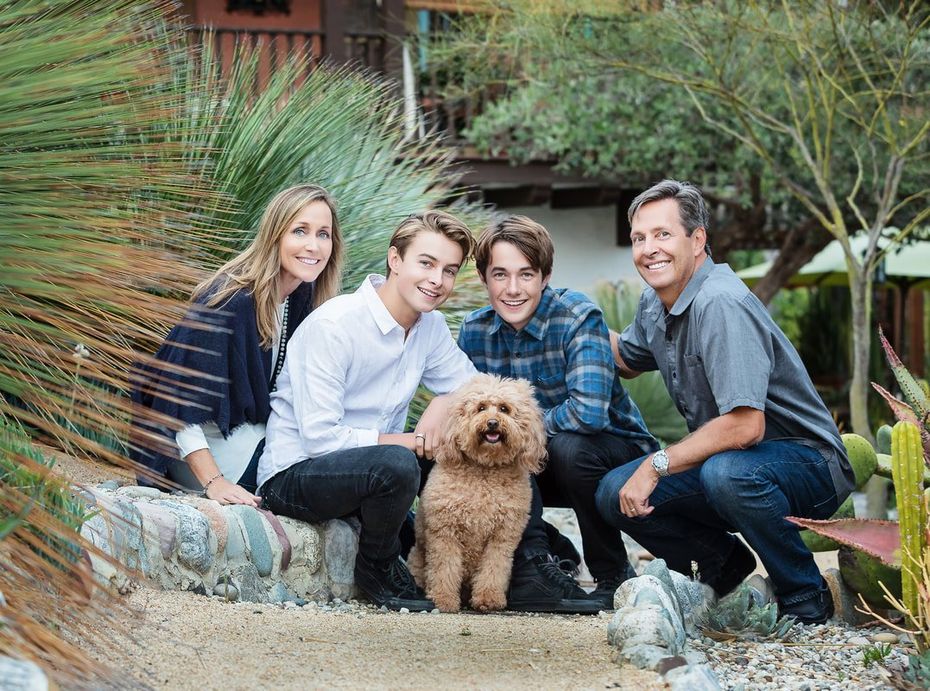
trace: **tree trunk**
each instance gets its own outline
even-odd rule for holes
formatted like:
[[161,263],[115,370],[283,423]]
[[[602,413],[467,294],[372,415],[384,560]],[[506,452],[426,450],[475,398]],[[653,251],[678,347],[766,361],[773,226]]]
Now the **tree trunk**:
[[868,369],[870,357],[871,333],[871,309],[872,275],[847,261],[852,305],[853,328],[852,332],[853,346],[852,360],[853,372],[849,395],[850,412],[852,431],[864,437],[874,444],[873,438],[869,422],[867,405],[869,381]]
[[816,232],[820,227],[819,221],[812,219],[797,226],[788,232],[769,271],[753,288],[753,292],[763,303],[768,304],[778,291],[787,284],[791,277],[832,240],[832,236],[823,232]]

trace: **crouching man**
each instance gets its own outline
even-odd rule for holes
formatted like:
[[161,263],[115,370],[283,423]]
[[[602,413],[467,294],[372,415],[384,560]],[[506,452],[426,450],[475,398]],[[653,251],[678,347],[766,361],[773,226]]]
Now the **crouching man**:
[[712,262],[707,241],[708,213],[700,190],[688,183],[666,180],[637,196],[629,210],[633,255],[637,270],[649,287],[644,291],[633,323],[620,334],[615,355],[622,376],[632,378],[644,371],[659,370],[674,401],[686,420],[691,434],[679,442],[606,474],[597,491],[598,510],[607,522],[624,531],[675,569],[688,575],[695,560],[701,577],[721,596],[733,590],[755,567],[755,557],[734,533],[738,531],[760,557],[773,582],[781,614],[796,616],[801,623],[823,623],[833,614],[833,602],[812,556],[786,515],[823,519],[830,517],[853,488],[853,473],[833,420],[813,386],[798,354],[763,306],[727,265]]

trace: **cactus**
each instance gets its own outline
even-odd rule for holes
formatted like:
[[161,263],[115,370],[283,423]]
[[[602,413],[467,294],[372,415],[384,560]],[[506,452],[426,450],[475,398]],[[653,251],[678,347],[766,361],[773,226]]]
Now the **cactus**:
[[[911,561],[921,559],[926,542],[925,532],[926,520],[923,498],[923,456],[918,428],[907,422],[899,422],[893,427],[892,448],[892,463],[901,539],[902,559],[904,563],[910,565]],[[918,590],[919,582],[911,567],[902,568],[902,599],[909,612],[916,612],[919,595]]]
[[875,449],[866,439],[856,434],[848,433],[841,436],[854,472],[856,489],[861,489],[876,470],[877,462]]
[[925,427],[930,417],[930,401],[925,390],[903,364],[884,336],[880,327],[879,329],[879,337],[890,366],[901,390],[906,400]]
[[885,400],[898,420],[912,423],[919,429],[925,461],[930,465],[930,401],[925,382],[918,382],[905,367],[879,328],[879,336],[888,361],[891,368],[907,402],[901,401],[881,386],[873,382],[872,386]]
[[891,454],[892,429],[890,425],[884,424],[877,429],[876,436],[876,449],[879,454]]

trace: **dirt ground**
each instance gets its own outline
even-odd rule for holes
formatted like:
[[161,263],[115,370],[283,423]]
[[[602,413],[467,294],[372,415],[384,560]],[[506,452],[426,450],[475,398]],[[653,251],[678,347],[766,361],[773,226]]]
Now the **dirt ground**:
[[405,688],[508,689],[662,689],[666,687],[655,673],[620,667],[611,661],[611,649],[606,640],[607,617],[382,613],[369,608],[345,613],[323,611],[310,607],[289,609],[248,603],[228,603],[187,592],[159,592],[142,588],[130,596],[130,603],[139,613],[133,631],[136,641],[120,651],[109,653],[102,661],[121,670],[139,684],[158,688],[206,690],[344,688],[372,689]]

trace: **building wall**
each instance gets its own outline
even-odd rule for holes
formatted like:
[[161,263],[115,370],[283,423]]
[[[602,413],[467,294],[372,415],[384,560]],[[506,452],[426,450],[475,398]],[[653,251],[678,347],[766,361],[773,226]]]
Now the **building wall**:
[[618,247],[616,241],[617,205],[563,209],[552,209],[549,205],[527,207],[513,207],[499,210],[504,213],[523,214],[540,223],[547,228],[552,236],[555,249],[555,257],[551,284],[555,287],[569,287],[591,294],[591,289],[601,280],[615,282],[622,279],[640,281],[632,262],[632,253],[630,247]]
[[185,3],[185,8],[193,23],[197,25],[207,25],[219,28],[284,29],[306,30],[322,28],[321,0],[295,0],[291,2],[289,14],[274,12],[268,12],[260,15],[250,11],[226,12],[227,0],[195,0]]

